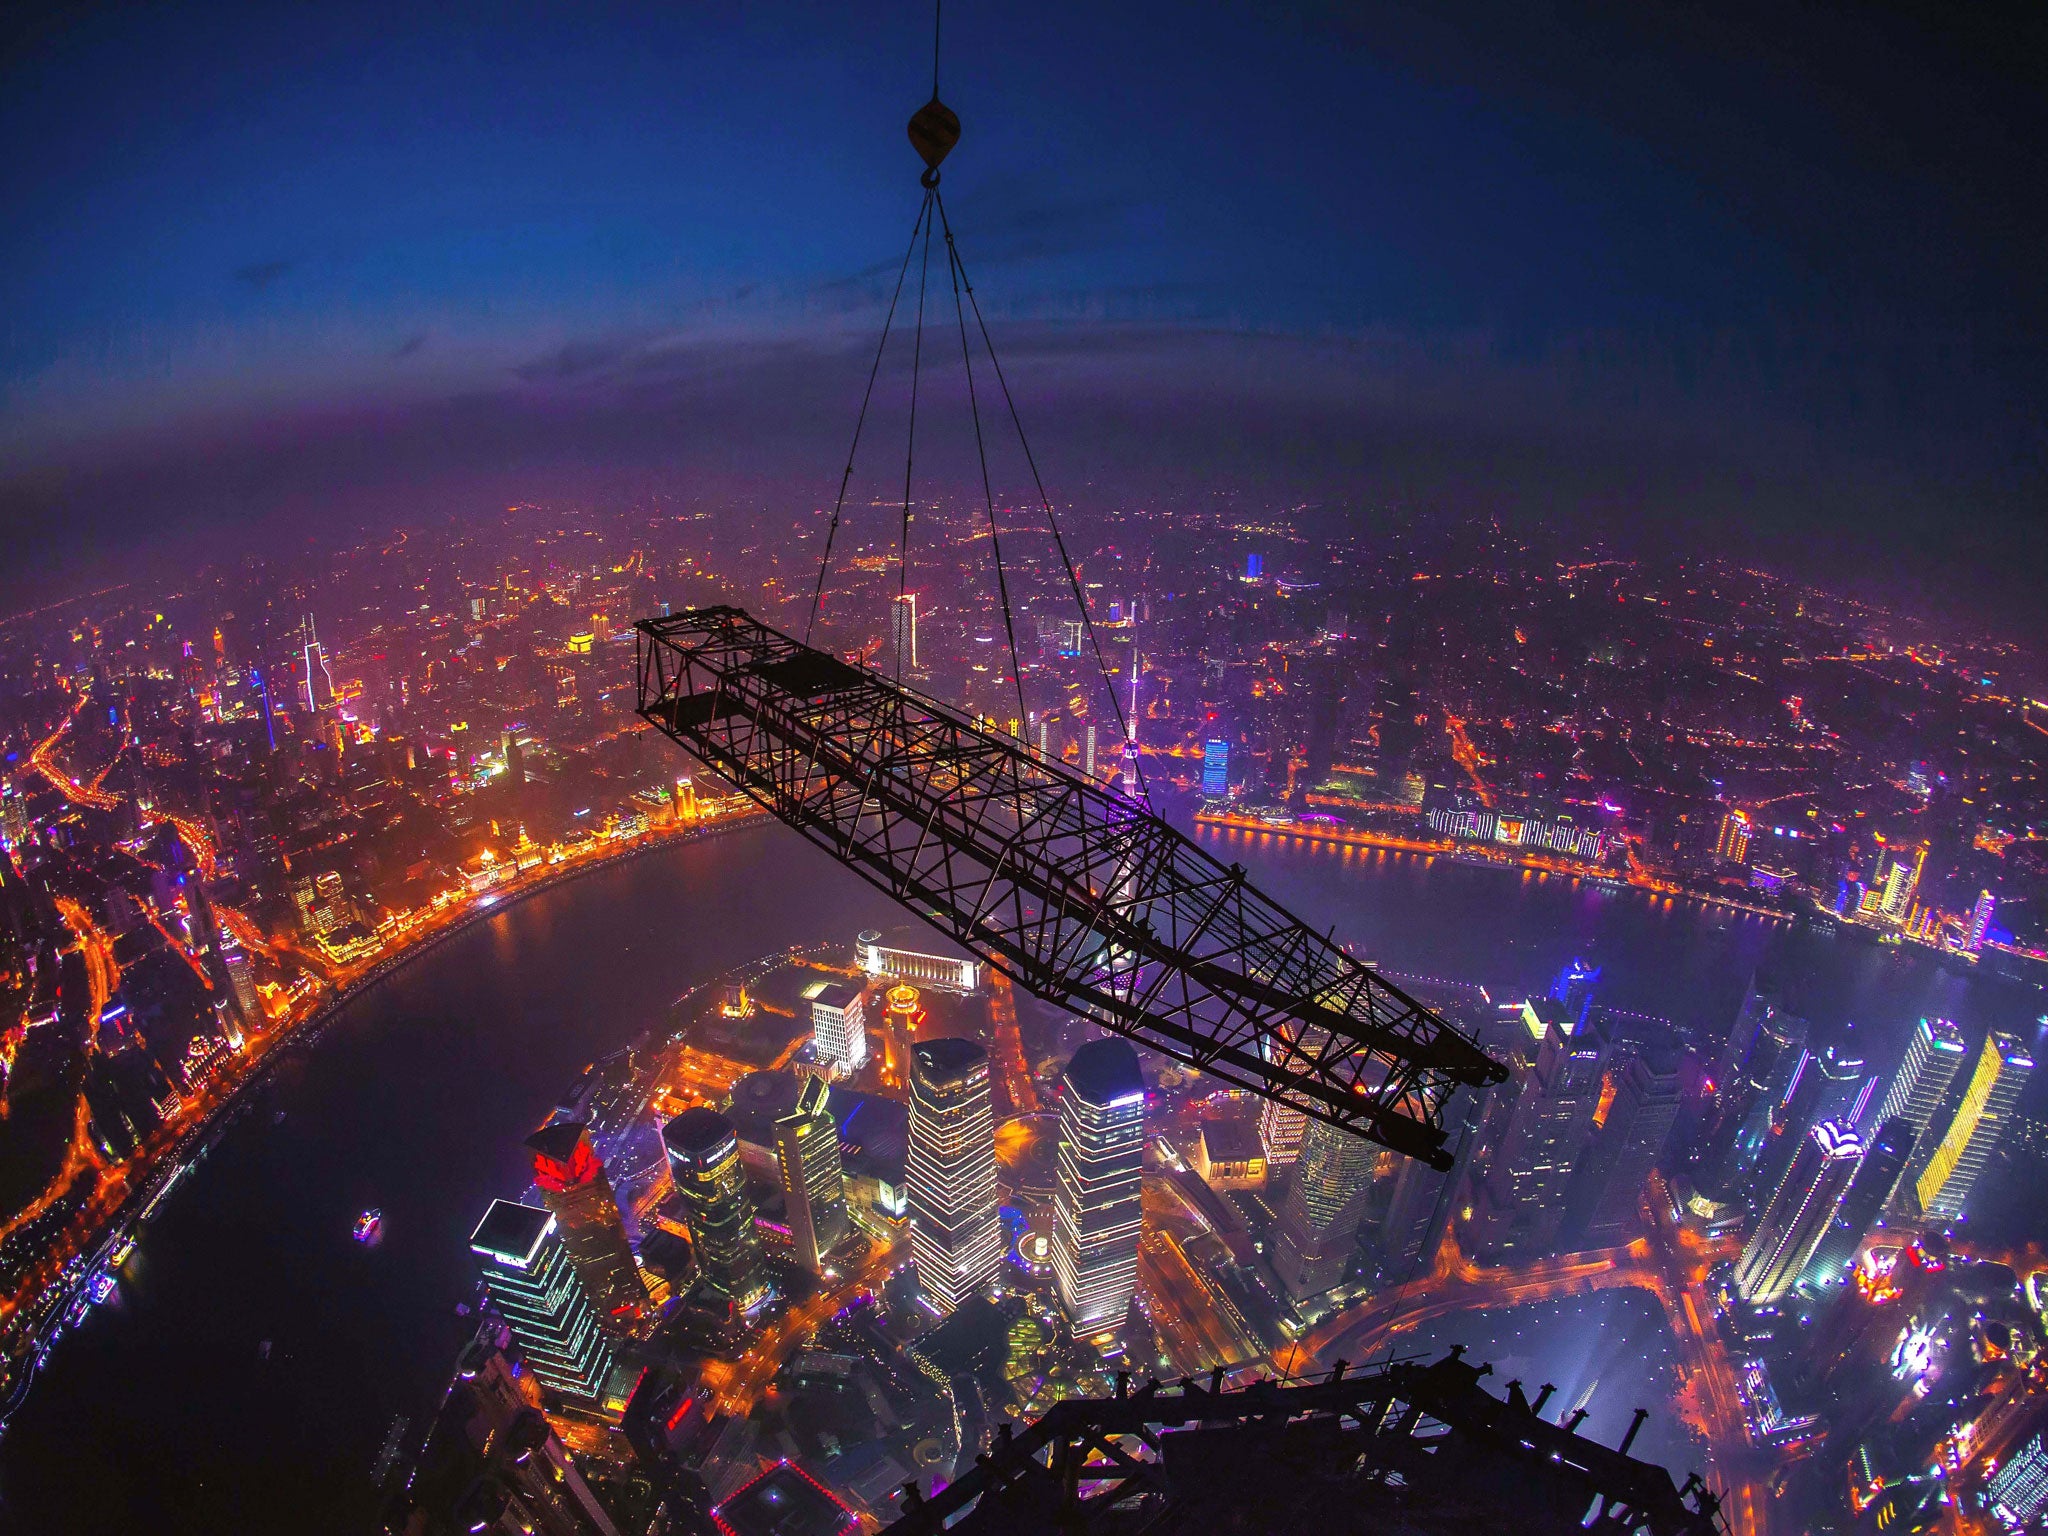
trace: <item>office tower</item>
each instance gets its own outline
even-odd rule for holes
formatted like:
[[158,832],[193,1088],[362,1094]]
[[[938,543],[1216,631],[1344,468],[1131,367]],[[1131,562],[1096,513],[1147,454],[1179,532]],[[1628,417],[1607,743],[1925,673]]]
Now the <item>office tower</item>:
[[1109,1038],[1090,1042],[1077,1049],[1063,1076],[1060,1095],[1060,1125],[1052,1261],[1064,1310],[1076,1334],[1090,1334],[1119,1324],[1135,1291],[1141,1209],[1145,1090],[1136,1051],[1125,1039]]
[[1574,1220],[1573,1241],[1593,1248],[1627,1243],[1640,1233],[1640,1200],[1677,1119],[1683,1099],[1683,1053],[1669,1048],[1648,1048],[1614,1069],[1613,1091],[1581,1174],[1586,1186],[1578,1204],[1585,1212],[1582,1227]]
[[843,1240],[848,1230],[843,1168],[836,1121],[830,1109],[830,1087],[822,1077],[806,1077],[800,1087],[795,1108],[775,1121],[777,1158],[797,1263],[814,1272],[823,1270],[823,1257]]
[[1551,999],[1561,1004],[1577,1026],[1585,1023],[1602,970],[1576,957],[1561,969],[1550,990]]
[[1880,1124],[1902,1115],[1914,1131],[1915,1146],[1898,1194],[1904,1199],[1938,1146],[1933,1123],[1967,1054],[1959,1028],[1950,1020],[1924,1017],[1916,1024],[1901,1065],[1869,1124]]
[[1879,1125],[1822,1238],[1807,1263],[1802,1278],[1810,1285],[1829,1285],[1843,1281],[1861,1243],[1890,1200],[1910,1156],[1915,1134],[1904,1117],[1896,1117]]
[[1205,742],[1202,756],[1201,793],[1209,799],[1221,799],[1227,797],[1229,745],[1228,741],[1220,738],[1211,738]]
[[1955,1115],[1933,1153],[1918,1173],[1913,1193],[1918,1209],[1933,1221],[1953,1221],[1962,1215],[1966,1200],[2011,1121],[2013,1109],[2035,1065],[2030,1052],[2015,1037],[1994,1031],[1987,1037]]
[[384,1528],[401,1536],[436,1536],[443,1532],[499,1531],[524,1536],[619,1536],[618,1530],[543,1415],[529,1404],[514,1370],[503,1353],[504,1329],[487,1322],[458,1358],[456,1372],[397,1505],[387,1513]]
[[1838,1206],[1861,1161],[1863,1147],[1853,1131],[1831,1122],[1822,1122],[1803,1139],[1784,1177],[1780,1180],[1735,1268],[1735,1285],[1744,1300],[1754,1304],[1773,1304],[1789,1291],[1828,1232]]
[[561,1240],[600,1318],[616,1330],[630,1329],[644,1312],[648,1297],[627,1238],[620,1210],[603,1164],[593,1149],[584,1123],[560,1119],[536,1131],[524,1144],[534,1155],[534,1178],[544,1204],[555,1216]]
[[898,676],[915,674],[919,669],[917,596],[907,591],[891,600],[891,641],[893,666]]
[[709,1293],[746,1309],[766,1294],[754,1207],[746,1187],[737,1133],[731,1121],[712,1109],[697,1106],[667,1122],[662,1131],[673,1183],[682,1199],[695,1249],[701,1286]]
[[300,672],[300,699],[308,713],[317,713],[333,704],[335,693],[332,678],[323,647],[317,636],[312,615],[303,616],[298,645],[298,668]]
[[1272,1267],[1284,1291],[1297,1304],[1327,1292],[1343,1281],[1357,1244],[1359,1229],[1381,1153],[1375,1146],[1350,1132],[1317,1120],[1308,1123],[1274,1235]]
[[2037,1432],[2009,1458],[1990,1480],[1987,1490],[1992,1506],[2003,1513],[2011,1529],[2029,1529],[2048,1509],[2048,1445],[2044,1445],[2044,1432]]
[[1974,905],[1968,923],[1965,947],[1973,953],[1981,951],[1986,941],[1998,899],[1989,890],[1982,890]]
[[1601,1097],[1609,1043],[1600,1029],[1576,1026],[1559,1004],[1524,1003],[1523,1034],[1514,1054],[1517,1092],[1486,1175],[1480,1205],[1485,1218],[1474,1227],[1475,1243],[1493,1257],[1537,1258],[1552,1251],[1563,1226],[1568,1186],[1587,1148]]
[[[1302,1110],[1279,1100],[1261,1099],[1258,1126],[1258,1133],[1265,1150],[1268,1169],[1290,1167],[1298,1158],[1307,1118]],[[1312,1053],[1320,1049],[1327,1040],[1327,1032],[1312,1026],[1302,1030],[1302,1050]],[[1260,1043],[1261,1053],[1271,1062],[1282,1052],[1276,1035],[1270,1035]],[[1300,1026],[1283,1020],[1275,1028],[1290,1035]]]
[[1891,854],[1893,862],[1884,882],[1880,906],[1881,915],[1894,921],[1902,921],[1908,916],[1917,892],[1928,854],[1928,848],[1923,844],[1907,855],[1895,850]]
[[1794,1094],[1804,1125],[1830,1119],[1852,1127],[1861,1125],[1881,1082],[1870,1070],[1860,1048],[1848,1040],[1828,1046],[1807,1061]]
[[1734,863],[1745,863],[1752,836],[1752,822],[1747,813],[1737,809],[1731,809],[1724,814],[1717,839],[1716,857]]
[[246,1028],[255,1029],[262,1019],[260,1003],[253,978],[252,966],[246,953],[230,932],[223,930],[219,947],[219,955],[228,979],[229,990]]
[[1712,1074],[1725,1102],[1742,1071],[1749,1063],[1764,1024],[1782,1009],[1782,994],[1774,979],[1759,969],[1754,974]]
[[612,1345],[568,1255],[554,1214],[544,1208],[496,1199],[471,1236],[471,1249],[481,1260],[486,1293],[512,1334],[529,1369],[545,1385],[566,1396],[601,1404],[613,1365]]
[[1083,773],[1091,779],[1096,777],[1097,726],[1091,721],[1085,726],[1083,756]]
[[807,990],[810,1002],[815,1056],[821,1064],[846,1072],[858,1070],[867,1061],[867,1044],[864,1017],[865,988],[844,982],[831,982]]
[[942,1037],[917,1041],[910,1050],[909,1133],[906,1178],[913,1252],[922,1293],[940,1312],[949,1312],[998,1274],[1004,1241],[998,1216],[994,1133],[987,1054],[980,1045],[962,1038]]

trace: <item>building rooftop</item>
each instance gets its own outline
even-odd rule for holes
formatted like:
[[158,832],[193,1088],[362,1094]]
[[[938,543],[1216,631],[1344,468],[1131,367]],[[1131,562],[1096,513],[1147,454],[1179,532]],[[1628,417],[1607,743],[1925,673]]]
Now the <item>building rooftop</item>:
[[864,989],[860,986],[841,981],[827,983],[813,992],[807,989],[807,993],[814,1007],[824,1006],[844,1011],[860,998]]
[[1130,1042],[1120,1038],[1110,1037],[1087,1042],[1075,1052],[1065,1071],[1065,1081],[1089,1103],[1100,1107],[1143,1099],[1145,1086],[1137,1054]]
[[567,1164],[573,1159],[577,1149],[587,1134],[587,1127],[580,1122],[572,1120],[555,1120],[542,1127],[526,1139],[525,1146],[539,1156],[557,1163]]
[[555,1219],[552,1213],[543,1208],[500,1199],[495,1200],[472,1235],[470,1246],[477,1254],[524,1268],[530,1265],[544,1238],[554,1225]]
[[729,1536],[831,1536],[854,1525],[855,1517],[819,1484],[786,1461],[772,1467],[734,1493],[713,1511],[718,1528]]
[[1265,1157],[1265,1150],[1254,1125],[1237,1120],[1219,1119],[1203,1122],[1200,1134],[1210,1162],[1239,1163]]
[[918,1074],[926,1081],[935,1085],[962,1081],[978,1070],[986,1071],[988,1058],[985,1049],[974,1041],[957,1037],[939,1037],[916,1042],[911,1048]]
[[665,1123],[662,1133],[664,1143],[669,1152],[679,1157],[701,1161],[717,1156],[725,1142],[737,1139],[734,1122],[726,1116],[707,1107],[699,1106],[686,1111]]

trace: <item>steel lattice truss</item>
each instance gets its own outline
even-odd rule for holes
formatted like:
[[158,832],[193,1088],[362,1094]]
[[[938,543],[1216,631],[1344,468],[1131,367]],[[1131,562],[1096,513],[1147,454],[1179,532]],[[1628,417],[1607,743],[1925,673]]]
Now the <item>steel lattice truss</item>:
[[1217,1370],[1206,1387],[1190,1379],[1131,1390],[1121,1375],[1114,1399],[1067,1398],[1020,1432],[1002,1424],[987,1449],[927,1499],[908,1483],[901,1514],[884,1536],[1016,1536],[1056,1531],[1068,1536],[1192,1536],[1217,1531],[1355,1536],[1399,1531],[1421,1536],[1577,1536],[1727,1536],[1718,1499],[1695,1474],[1680,1488],[1665,1469],[1627,1454],[1646,1416],[1641,1410],[1618,1448],[1578,1435],[1583,1410],[1558,1423],[1542,1417],[1548,1386],[1531,1403],[1515,1381],[1497,1398],[1479,1384],[1491,1367],[1471,1365],[1456,1352],[1431,1364],[1403,1360],[1349,1375],[1341,1363],[1326,1381],[1293,1385],[1265,1381],[1227,1392]]
[[1503,1080],[1506,1073],[1463,1034],[1250,886],[1241,867],[1221,863],[1134,801],[936,702],[784,635],[733,607],[717,607],[638,623],[638,712],[770,812],[1038,997],[1082,1014],[1175,1060],[1441,1168],[1450,1166],[1442,1112],[1455,1089]]

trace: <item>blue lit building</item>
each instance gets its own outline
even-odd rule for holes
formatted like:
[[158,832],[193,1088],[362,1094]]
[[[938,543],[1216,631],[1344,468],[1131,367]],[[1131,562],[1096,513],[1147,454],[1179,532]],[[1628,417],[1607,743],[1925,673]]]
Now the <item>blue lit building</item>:
[[1221,799],[1227,796],[1229,745],[1226,739],[1212,738],[1205,742],[1202,758],[1201,788],[1204,796],[1213,799]]

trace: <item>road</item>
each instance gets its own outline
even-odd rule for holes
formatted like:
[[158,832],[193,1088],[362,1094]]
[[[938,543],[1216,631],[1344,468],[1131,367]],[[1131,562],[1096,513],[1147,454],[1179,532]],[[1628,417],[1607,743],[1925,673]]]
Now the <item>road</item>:
[[838,1279],[823,1283],[812,1297],[793,1306],[762,1329],[739,1361],[706,1361],[703,1380],[717,1394],[719,1411],[741,1417],[750,1412],[779,1369],[816,1329],[857,1296],[873,1292],[902,1258],[908,1238],[886,1243],[872,1243],[857,1268]]
[[119,797],[94,786],[82,785],[53,761],[52,754],[59,740],[67,733],[89,702],[90,693],[84,693],[72,711],[51,734],[31,749],[28,760],[29,766],[44,777],[64,798],[75,805],[99,809],[111,809],[119,804]]
[[998,1109],[998,1119],[1013,1115],[1035,1113],[1042,1107],[1023,1050],[1012,984],[1006,976],[990,972],[990,1012],[998,1086],[1009,1102],[1009,1110]]
[[1673,1220],[1663,1183],[1654,1179],[1646,1201],[1652,1213],[1644,1235],[1624,1247],[1554,1257],[1511,1268],[1488,1268],[1472,1262],[1448,1236],[1431,1272],[1323,1322],[1303,1341],[1322,1366],[1366,1359],[1430,1324],[1472,1309],[1521,1305],[1610,1289],[1639,1288],[1657,1297],[1671,1327],[1681,1375],[1680,1410],[1708,1442],[1708,1482],[1723,1492],[1725,1513],[1734,1536],[1772,1536],[1773,1507],[1767,1484],[1780,1459],[1773,1449],[1752,1444],[1732,1362],[1716,1330],[1704,1283],[1710,1265],[1726,1255],[1725,1247],[1708,1244]]

